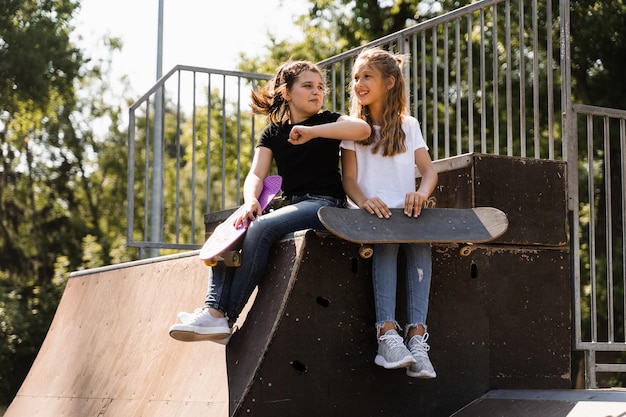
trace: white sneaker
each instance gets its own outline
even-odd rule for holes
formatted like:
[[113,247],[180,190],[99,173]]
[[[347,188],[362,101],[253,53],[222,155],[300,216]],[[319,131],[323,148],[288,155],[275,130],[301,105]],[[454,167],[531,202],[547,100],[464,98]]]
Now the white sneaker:
[[398,334],[396,330],[388,330],[387,332],[378,338],[378,353],[375,359],[376,364],[387,369],[394,369],[406,367],[415,363],[415,360],[410,352],[404,344],[402,337]]
[[437,377],[432,364],[430,361],[428,354],[430,347],[426,342],[429,336],[427,332],[423,336],[417,335],[413,336],[407,343],[407,346],[416,362],[407,368],[407,375],[411,377],[430,379]]
[[173,338],[180,341],[213,341],[222,344],[227,344],[230,338],[232,332],[228,324],[227,318],[216,318],[202,308],[195,310],[193,314],[184,312],[179,313],[178,316],[182,323],[172,325],[169,330],[169,335]]
[[177,316],[182,323],[186,323],[190,321],[193,317],[194,313],[184,312],[186,311],[182,311],[178,313]]

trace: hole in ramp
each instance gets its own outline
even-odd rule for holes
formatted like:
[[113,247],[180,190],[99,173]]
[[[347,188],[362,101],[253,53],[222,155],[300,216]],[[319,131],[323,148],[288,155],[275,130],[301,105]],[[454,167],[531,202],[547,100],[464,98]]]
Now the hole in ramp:
[[321,296],[318,296],[316,300],[317,304],[323,307],[329,307],[330,304],[330,300]]
[[302,374],[307,372],[307,367],[301,362],[297,360],[293,360],[290,364],[291,364],[294,369],[295,369],[297,373]]

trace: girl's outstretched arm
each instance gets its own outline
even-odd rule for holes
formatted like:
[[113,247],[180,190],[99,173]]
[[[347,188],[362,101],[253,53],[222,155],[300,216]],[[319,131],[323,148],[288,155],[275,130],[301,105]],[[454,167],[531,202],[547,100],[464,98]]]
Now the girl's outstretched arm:
[[307,142],[311,139],[319,137],[341,140],[359,141],[366,139],[371,134],[371,129],[368,123],[359,118],[343,115],[335,122],[312,126],[295,125],[292,129],[288,141],[293,144],[302,144]]

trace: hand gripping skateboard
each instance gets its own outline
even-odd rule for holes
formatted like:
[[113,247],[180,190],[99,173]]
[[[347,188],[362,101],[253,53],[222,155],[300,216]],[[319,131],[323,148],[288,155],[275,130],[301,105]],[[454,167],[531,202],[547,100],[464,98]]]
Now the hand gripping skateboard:
[[[215,266],[219,261],[223,261],[227,266],[239,266],[241,263],[241,255],[238,250],[231,250],[247,230],[247,226],[234,227],[234,221],[243,214],[245,209],[242,205],[225,220],[217,226],[213,232],[201,248],[199,256],[205,265],[210,266]],[[282,177],[276,175],[267,177],[264,181],[264,187],[258,199],[263,211],[267,208],[281,189],[282,181]]]
[[[466,209],[440,208],[424,208],[418,218],[409,217],[404,214],[403,209],[391,209],[393,215],[387,219],[381,219],[363,209],[350,209],[330,207],[322,207],[318,212],[318,216],[323,225],[332,233],[345,240],[361,244],[360,255],[364,258],[369,258],[374,254],[370,244],[387,243],[478,243],[491,241],[502,235],[508,229],[508,220],[505,213],[493,207],[482,207]],[[468,245],[461,249],[461,254],[466,256],[472,251]]]

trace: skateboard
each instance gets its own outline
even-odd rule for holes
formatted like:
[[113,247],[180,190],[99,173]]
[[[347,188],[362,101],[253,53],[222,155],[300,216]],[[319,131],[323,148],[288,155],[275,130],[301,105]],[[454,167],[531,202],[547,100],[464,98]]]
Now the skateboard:
[[[204,244],[200,251],[199,257],[206,266],[215,266],[220,260],[227,266],[240,266],[241,262],[241,253],[236,247],[239,240],[246,232],[247,226],[234,227],[234,221],[243,214],[244,208],[242,205],[225,220],[217,226],[213,232]],[[282,183],[282,177],[277,175],[267,177],[264,181],[264,187],[258,199],[263,211],[272,203],[275,196],[280,192]]]
[[468,244],[461,249],[461,254],[467,256],[471,251],[470,243],[478,243],[491,241],[502,235],[508,229],[508,220],[506,214],[498,209],[491,207],[482,207],[465,209],[443,208],[424,208],[418,218],[407,217],[401,208],[391,209],[392,215],[389,219],[381,219],[363,209],[351,209],[331,207],[322,207],[318,212],[318,216],[323,225],[333,234],[345,240],[361,244],[359,253],[362,258],[369,258],[374,254],[371,244],[386,243],[464,243]]

